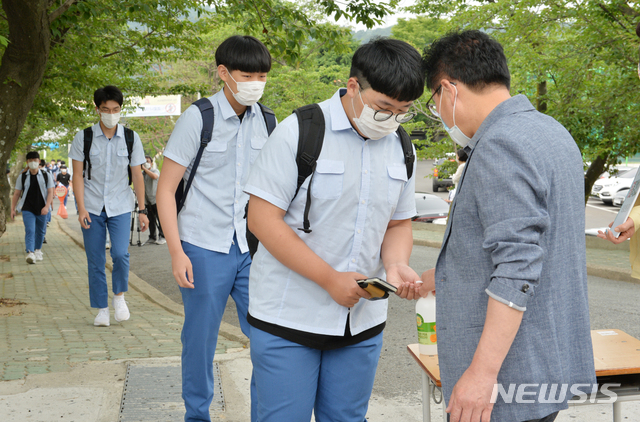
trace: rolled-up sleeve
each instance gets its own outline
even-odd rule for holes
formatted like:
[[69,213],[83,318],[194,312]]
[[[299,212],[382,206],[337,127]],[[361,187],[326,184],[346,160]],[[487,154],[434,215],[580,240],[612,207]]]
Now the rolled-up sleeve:
[[478,209],[484,232],[483,248],[490,253],[494,268],[486,293],[491,297],[517,310],[525,311],[529,298],[533,296],[539,283],[545,251],[540,244],[541,238],[550,225],[547,203],[549,187],[543,168],[538,167],[535,151],[528,151],[515,143],[502,140],[492,141],[481,146],[490,150],[478,155],[475,165],[483,169],[483,173],[492,175],[492,177],[480,178],[473,182]]

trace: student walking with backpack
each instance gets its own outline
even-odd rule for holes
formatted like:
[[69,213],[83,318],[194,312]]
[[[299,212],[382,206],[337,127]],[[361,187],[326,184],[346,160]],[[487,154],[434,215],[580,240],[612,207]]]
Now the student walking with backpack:
[[16,212],[22,212],[25,229],[25,240],[26,260],[30,265],[43,260],[42,247],[46,230],[47,216],[53,200],[53,179],[48,171],[39,169],[40,157],[38,152],[32,151],[26,154],[28,170],[22,173],[17,180],[11,206],[11,218],[14,219]]
[[139,220],[143,232],[148,226],[144,199],[145,195],[141,166],[145,161],[143,147],[137,133],[118,124],[123,98],[121,91],[116,86],[106,86],[95,91],[94,102],[101,121],[91,127],[76,133],[69,154],[72,161],[74,194],[78,209],[78,217],[82,229],[87,257],[91,307],[100,309],[93,323],[97,326],[110,326],[110,313],[108,305],[108,290],[105,269],[106,257],[105,246],[107,229],[111,240],[111,256],[113,260],[112,284],[115,321],[129,320],[130,313],[123,295],[128,289],[129,259],[128,248],[131,214],[134,209],[134,195],[129,186],[133,183],[140,210]]
[[[266,47],[255,37],[237,35],[222,41],[215,54],[218,75],[224,83],[223,89],[211,97],[199,100],[186,110],[178,120],[164,152],[163,168],[158,183],[156,199],[162,227],[172,259],[173,274],[180,288],[184,305],[185,319],[182,331],[182,393],[186,409],[185,421],[210,421],[209,408],[213,395],[213,361],[221,319],[229,296],[235,301],[242,331],[248,336],[249,327],[246,321],[248,302],[248,280],[251,261],[246,234],[245,208],[249,196],[242,191],[252,165],[276,123],[274,113],[256,102],[261,98],[271,64],[271,57]],[[176,196],[182,196],[177,205]]]
[[[382,345],[382,335],[387,315],[387,300],[367,300],[372,297],[357,281],[378,276],[396,286],[400,297],[414,299],[419,293],[419,277],[408,265],[413,243],[411,219],[415,214],[415,149],[403,145],[407,138],[399,125],[414,118],[410,108],[424,90],[424,75],[419,52],[404,41],[377,39],[361,46],[354,54],[347,86],[338,90],[332,98],[312,107],[304,107],[282,122],[272,134],[253,167],[244,191],[251,195],[248,212],[249,228],[261,243],[255,256],[250,278],[248,322],[251,326],[251,356],[257,394],[257,419],[261,422],[288,421],[309,421],[313,412],[317,421],[363,422],[366,414]],[[321,150],[315,153],[304,152],[309,138],[322,137]],[[311,172],[300,174],[306,164],[311,164]],[[321,118],[307,127],[307,120],[315,121],[313,115]]]

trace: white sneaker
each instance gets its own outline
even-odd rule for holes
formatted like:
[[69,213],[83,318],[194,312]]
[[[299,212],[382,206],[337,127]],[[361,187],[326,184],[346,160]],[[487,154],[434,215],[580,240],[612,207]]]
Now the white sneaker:
[[154,242],[158,245],[162,245],[167,243],[166,242],[165,238],[161,237],[157,237],[159,238]]
[[130,313],[127,305],[124,299],[124,294],[119,296],[114,296],[112,302],[115,312],[115,320],[119,322],[128,320],[130,317]]
[[43,255],[41,250],[37,249],[34,251],[35,259],[38,261],[43,261]]
[[94,326],[104,326],[108,327],[110,324],[110,312],[108,307],[106,308],[100,308],[99,312],[94,321]]
[[26,262],[30,264],[35,264],[36,262],[36,257],[34,253],[33,252],[29,252],[26,257]]

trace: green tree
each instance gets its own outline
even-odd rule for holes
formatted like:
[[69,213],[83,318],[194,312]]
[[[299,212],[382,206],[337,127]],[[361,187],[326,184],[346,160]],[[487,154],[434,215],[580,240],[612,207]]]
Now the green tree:
[[[330,48],[342,48],[336,44],[344,32],[305,12],[310,6],[300,7],[295,3],[278,0],[128,0],[117,2],[109,0],[0,0],[4,14],[0,20],[0,125],[0,162],[6,163],[15,147],[25,148],[47,129],[63,125],[67,130],[67,141],[76,128],[85,124],[93,109],[90,99],[92,90],[108,83],[121,86],[127,96],[159,93],[161,74],[153,69],[153,65],[190,57],[198,46],[203,27],[216,23],[217,18],[241,23],[241,29],[249,33],[259,33],[274,55],[289,63],[300,60],[301,45],[312,39]],[[323,12],[320,17],[346,18],[372,26],[396,6],[398,0],[389,0],[380,4],[371,0],[350,0],[340,8],[335,0],[314,0],[313,4]],[[5,208],[9,187],[6,178],[0,178],[0,235],[5,232]],[[28,134],[21,134],[26,123],[31,129]]]
[[451,15],[450,28],[462,27],[486,30],[503,44],[512,75],[512,93],[526,94],[539,110],[553,116],[569,130],[581,151],[585,161],[590,163],[585,178],[585,199],[589,194],[592,186],[599,175],[623,159],[639,151],[640,126],[636,117],[640,111],[640,103],[637,97],[637,41],[634,34],[635,23],[640,16],[640,5],[622,0],[589,0],[573,1],[527,0],[516,2],[505,0],[468,3],[464,1],[418,0],[411,10],[436,16]]

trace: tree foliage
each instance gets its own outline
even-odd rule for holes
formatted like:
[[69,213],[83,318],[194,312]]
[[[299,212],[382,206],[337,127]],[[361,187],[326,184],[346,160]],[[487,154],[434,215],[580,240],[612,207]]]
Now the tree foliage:
[[523,93],[542,111],[554,117],[568,129],[582,152],[585,161],[591,163],[585,179],[585,194],[589,193],[593,183],[601,173],[617,163],[623,158],[639,152],[640,126],[637,121],[640,105],[637,95],[637,40],[634,33],[635,24],[640,18],[640,5],[622,0],[584,0],[574,1],[526,0],[515,2],[507,0],[476,2],[433,0],[418,0],[410,10],[442,16],[452,16],[448,28],[480,29],[488,32],[503,45],[512,75],[512,94]]

